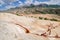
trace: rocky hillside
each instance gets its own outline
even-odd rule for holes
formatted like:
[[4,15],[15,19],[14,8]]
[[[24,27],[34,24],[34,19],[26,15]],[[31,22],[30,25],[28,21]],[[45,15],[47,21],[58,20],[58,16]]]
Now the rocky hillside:
[[54,5],[42,4],[37,5],[31,4],[28,6],[29,5],[25,5],[21,7],[10,8],[10,9],[4,11],[0,11],[1,12],[8,12],[17,13],[21,14],[19,13],[31,14],[31,13],[34,14],[41,14],[39,13],[46,14],[55,14],[60,15],[60,5]]
[[25,7],[20,8],[20,7],[15,8],[11,8],[11,9],[4,11],[0,11],[2,12],[6,12],[19,14],[53,14],[60,15],[60,8],[47,8],[41,7],[37,6],[39,7],[28,7],[30,8],[27,7],[23,8]]

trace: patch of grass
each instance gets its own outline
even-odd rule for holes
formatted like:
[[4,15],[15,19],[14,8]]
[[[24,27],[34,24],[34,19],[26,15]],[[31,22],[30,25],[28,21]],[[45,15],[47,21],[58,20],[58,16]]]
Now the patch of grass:
[[19,17],[19,14],[15,14],[18,15]]
[[36,18],[38,17],[33,17]]
[[52,21],[59,21],[56,19],[49,19]]
[[31,17],[33,17],[32,15]]
[[53,21],[59,21],[59,20],[52,18],[54,19],[51,19],[39,17],[39,19],[41,19]]
[[50,20],[48,18],[44,18],[44,20]]
[[41,17],[39,17],[39,19],[44,19]]

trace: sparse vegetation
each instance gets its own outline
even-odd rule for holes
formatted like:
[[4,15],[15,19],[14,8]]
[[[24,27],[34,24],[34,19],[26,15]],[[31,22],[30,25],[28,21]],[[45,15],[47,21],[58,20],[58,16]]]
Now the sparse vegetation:
[[47,8],[41,7],[43,8],[39,7],[34,7],[34,5],[31,6],[33,7],[25,8],[27,7],[23,8],[17,8],[19,9],[15,8],[17,9],[11,9],[4,12],[12,12],[10,13],[18,11],[17,13],[22,13],[23,12],[27,14],[32,14],[30,13],[35,14],[53,14],[60,15],[60,8]]
[[39,17],[39,19],[44,19],[41,17]]
[[15,14],[19,16],[19,14],[17,13]]
[[33,17],[32,15],[31,17]]
[[53,21],[59,21],[59,20],[52,18],[54,19],[43,18],[44,17],[39,17],[39,19],[41,19]]
[[56,19],[49,19],[52,21],[59,21]]
[[48,18],[44,18],[44,20],[50,20]]

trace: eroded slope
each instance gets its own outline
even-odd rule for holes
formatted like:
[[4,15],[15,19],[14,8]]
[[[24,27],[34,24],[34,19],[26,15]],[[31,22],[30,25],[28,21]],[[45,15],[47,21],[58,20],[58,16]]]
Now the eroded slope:
[[52,21],[45,20],[41,20],[29,17],[23,16],[18,16],[13,14],[7,13],[0,13],[0,40],[60,40],[60,30],[59,32],[60,28],[60,22]]

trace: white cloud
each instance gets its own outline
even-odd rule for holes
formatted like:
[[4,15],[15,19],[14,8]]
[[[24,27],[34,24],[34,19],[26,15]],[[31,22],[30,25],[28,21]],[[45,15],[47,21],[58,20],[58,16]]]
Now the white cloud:
[[1,0],[6,3],[6,2],[10,2],[8,3],[12,2],[19,1],[17,0]]
[[5,3],[1,0],[0,1],[0,6],[3,4]]
[[26,0],[25,4],[29,4],[28,5],[32,3],[35,5],[37,5],[41,3],[53,4],[59,4],[60,2],[60,0],[53,0],[42,2],[40,2],[36,0],[35,0],[34,4],[32,1],[34,0]]
[[40,2],[43,3],[52,4],[56,4],[60,3],[60,0],[51,0],[47,2]]
[[21,3],[17,6],[19,7],[25,5],[20,1],[18,2]]
[[[18,7],[23,5],[24,4],[20,1],[17,2],[20,4],[16,5],[12,5],[12,3],[9,3],[11,4],[6,6],[7,9]],[[9,8],[7,8],[7,7],[8,7]]]
[[[22,6],[23,4],[21,1],[17,0],[0,0],[0,6],[5,5],[4,8],[5,8],[4,11],[6,9],[15,8],[16,6],[17,5],[13,5],[12,3],[18,1],[19,4],[17,6]],[[3,10],[3,9],[2,7],[1,10]],[[10,3],[9,4],[9,5],[6,4]],[[9,3],[4,3],[7,2]]]
[[39,3],[41,2],[36,1],[32,4],[37,5],[41,4]]
[[32,3],[34,1],[32,0],[26,0],[25,4],[29,4],[28,5]]
[[9,5],[4,7],[7,9],[14,8],[17,6],[15,6]]
[[[60,0],[52,0],[43,2],[39,2],[36,0],[35,1],[34,5],[35,4],[36,5],[40,3],[44,3],[51,4],[59,4],[60,6],[59,2],[60,4]],[[30,3],[32,3],[33,0],[26,0],[30,2],[27,2],[27,4]]]

